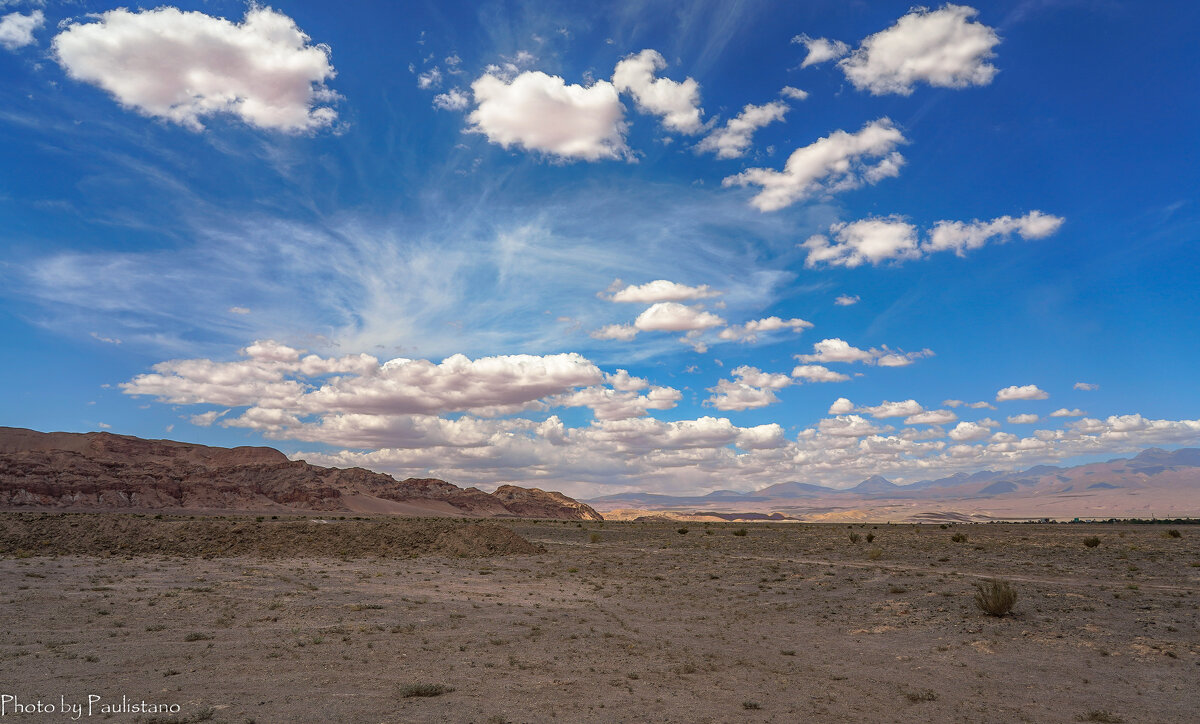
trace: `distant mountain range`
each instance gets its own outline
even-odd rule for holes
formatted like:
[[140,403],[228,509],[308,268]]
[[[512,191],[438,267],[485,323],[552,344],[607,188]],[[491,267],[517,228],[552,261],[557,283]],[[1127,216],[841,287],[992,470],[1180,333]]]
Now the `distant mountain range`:
[[1017,472],[979,471],[899,486],[877,474],[850,488],[838,489],[802,482],[784,482],[746,493],[723,489],[703,496],[672,496],[643,493],[618,494],[586,501],[601,511],[621,511],[617,517],[633,517],[642,511],[779,513],[804,520],[925,519],[943,516],[955,519],[1007,519],[1095,517],[1183,517],[1200,515],[1200,448],[1188,448],[1172,451],[1152,447],[1131,458],[1071,467],[1040,465]]

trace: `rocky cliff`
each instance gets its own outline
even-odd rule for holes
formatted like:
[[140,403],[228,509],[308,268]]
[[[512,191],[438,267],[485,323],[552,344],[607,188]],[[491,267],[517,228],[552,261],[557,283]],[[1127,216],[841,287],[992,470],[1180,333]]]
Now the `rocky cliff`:
[[25,429],[0,427],[0,508],[56,508],[76,510],[126,509],[145,510],[221,510],[256,512],[309,511],[382,513],[479,517],[526,517],[597,520],[602,517],[589,507],[559,493],[504,485],[494,495],[430,478],[397,479],[360,468],[327,468],[290,460],[277,450],[264,447],[217,448],[165,440],[149,440],[107,433],[44,433]]

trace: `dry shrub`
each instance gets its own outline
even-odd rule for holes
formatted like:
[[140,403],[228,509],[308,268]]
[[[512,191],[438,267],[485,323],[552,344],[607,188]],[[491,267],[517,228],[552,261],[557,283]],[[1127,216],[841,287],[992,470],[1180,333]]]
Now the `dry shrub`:
[[965,534],[961,533],[955,533],[951,538],[952,541],[958,543],[963,543],[967,542],[968,538]]
[[1100,542],[1100,538],[1096,536],[1091,536],[1084,539],[1083,542],[1086,547],[1093,548],[1099,546]]
[[993,579],[983,583],[976,583],[975,602],[988,615],[1000,617],[1010,613],[1017,600],[1017,594],[1014,588],[1007,581],[999,579]]

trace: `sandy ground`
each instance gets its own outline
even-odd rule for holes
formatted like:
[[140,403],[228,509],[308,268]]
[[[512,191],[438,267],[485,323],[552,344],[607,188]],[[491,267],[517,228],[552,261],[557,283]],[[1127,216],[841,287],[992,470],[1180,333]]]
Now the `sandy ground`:
[[[111,713],[107,721],[374,722],[711,721],[1194,722],[1200,698],[1200,527],[1181,527],[1181,538],[1166,537],[1164,526],[1054,525],[895,526],[690,524],[683,535],[678,524],[515,522],[506,523],[547,553],[483,558],[321,558],[89,556],[0,557],[0,692],[23,704],[82,703],[98,695],[97,706],[143,701],[180,707],[177,714]],[[991,575],[1010,579],[1020,595],[1015,616],[988,618],[973,604],[973,583]],[[11,714],[11,721],[70,721],[63,714]],[[421,684],[453,689],[435,696],[404,696]],[[1082,541],[1093,534],[1102,541],[1092,549]]]

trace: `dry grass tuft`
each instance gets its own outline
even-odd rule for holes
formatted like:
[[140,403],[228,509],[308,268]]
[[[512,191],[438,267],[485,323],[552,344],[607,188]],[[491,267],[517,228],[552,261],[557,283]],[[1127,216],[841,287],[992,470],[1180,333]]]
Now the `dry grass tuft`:
[[998,579],[993,579],[983,583],[976,583],[975,602],[987,615],[1001,617],[1011,612],[1017,600],[1017,594],[1014,588],[1006,581]]

